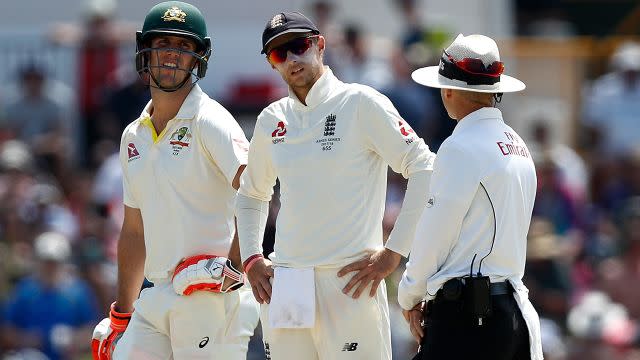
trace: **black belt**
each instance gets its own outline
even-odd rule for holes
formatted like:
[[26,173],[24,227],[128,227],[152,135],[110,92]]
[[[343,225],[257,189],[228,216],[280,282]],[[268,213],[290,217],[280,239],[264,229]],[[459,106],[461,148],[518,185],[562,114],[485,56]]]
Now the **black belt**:
[[490,283],[490,293],[492,296],[499,295],[506,295],[511,293],[512,289],[510,283],[508,281],[504,281],[500,282]]

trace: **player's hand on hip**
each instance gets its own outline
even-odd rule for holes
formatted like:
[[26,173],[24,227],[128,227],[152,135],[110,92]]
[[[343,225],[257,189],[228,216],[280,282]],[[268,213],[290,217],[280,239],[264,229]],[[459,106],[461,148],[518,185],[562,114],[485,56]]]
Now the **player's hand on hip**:
[[96,327],[93,332],[91,348],[92,346],[92,355],[94,360],[111,360],[116,344],[126,329],[130,321],[132,314],[120,312],[116,310],[115,302],[113,303],[110,310],[109,317],[102,320]]
[[360,260],[356,261],[345,266],[337,272],[340,278],[350,272],[357,272],[343,289],[343,293],[348,294],[355,286],[356,288],[352,296],[355,299],[359,298],[369,284],[372,283],[369,297],[375,296],[378,287],[381,281],[395,270],[398,266],[401,260],[402,256],[386,248],[384,248],[369,254]]
[[416,341],[420,344],[422,339],[424,336],[423,322],[425,307],[426,305],[424,301],[417,304],[410,310],[402,310],[404,318],[409,323],[411,333]]
[[247,278],[250,282],[255,299],[261,304],[270,303],[272,291],[271,283],[270,279],[274,276],[273,266],[270,260],[264,258],[260,258],[252,265],[246,275]]

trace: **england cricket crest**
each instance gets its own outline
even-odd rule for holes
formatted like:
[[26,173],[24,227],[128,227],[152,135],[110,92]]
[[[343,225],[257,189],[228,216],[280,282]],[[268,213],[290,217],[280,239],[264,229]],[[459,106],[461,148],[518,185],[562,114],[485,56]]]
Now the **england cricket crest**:
[[285,18],[283,14],[278,14],[274,16],[270,21],[269,27],[272,28],[278,27],[284,25],[285,21]]
[[182,127],[177,130],[173,132],[170,138],[169,142],[172,147],[173,155],[179,155],[180,151],[184,148],[189,146],[191,141],[192,135],[188,127]]

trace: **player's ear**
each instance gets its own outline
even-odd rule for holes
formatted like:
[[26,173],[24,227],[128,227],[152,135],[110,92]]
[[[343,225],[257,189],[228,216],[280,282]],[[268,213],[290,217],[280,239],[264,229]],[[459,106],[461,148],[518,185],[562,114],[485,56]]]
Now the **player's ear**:
[[319,52],[321,56],[323,55],[325,48],[325,39],[322,35],[318,35],[318,38],[317,43]]
[[450,99],[452,95],[452,89],[442,88],[441,91],[441,96],[443,100],[448,99]]

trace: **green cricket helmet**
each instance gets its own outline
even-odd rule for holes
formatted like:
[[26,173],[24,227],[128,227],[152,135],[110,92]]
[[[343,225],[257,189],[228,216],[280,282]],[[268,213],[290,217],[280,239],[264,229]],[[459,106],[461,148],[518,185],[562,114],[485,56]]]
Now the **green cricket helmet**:
[[151,39],[157,36],[162,35],[179,36],[191,39],[196,43],[196,49],[197,53],[191,53],[197,60],[197,73],[193,74],[199,79],[204,77],[206,73],[208,60],[211,54],[211,41],[207,34],[206,24],[203,15],[198,8],[188,3],[177,1],[166,1],[158,4],[151,8],[145,18],[142,30],[136,32],[136,69],[139,74],[149,71],[149,64],[148,55],[151,49],[150,44]]

